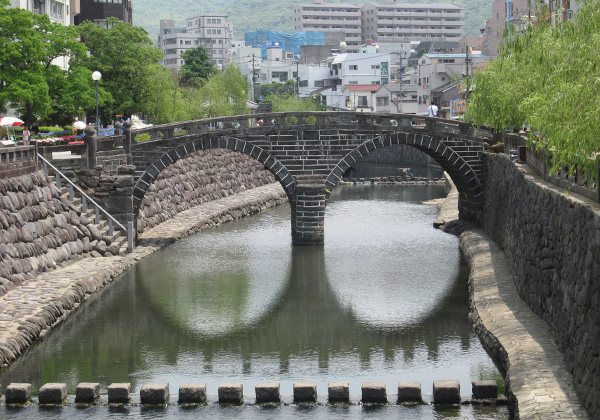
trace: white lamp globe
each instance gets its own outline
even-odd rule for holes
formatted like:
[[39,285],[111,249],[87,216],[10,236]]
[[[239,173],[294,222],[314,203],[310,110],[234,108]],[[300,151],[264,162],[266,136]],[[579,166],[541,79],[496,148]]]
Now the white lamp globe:
[[94,71],[92,74],[92,78],[94,81],[98,81],[100,80],[102,76],[100,72],[98,71]]

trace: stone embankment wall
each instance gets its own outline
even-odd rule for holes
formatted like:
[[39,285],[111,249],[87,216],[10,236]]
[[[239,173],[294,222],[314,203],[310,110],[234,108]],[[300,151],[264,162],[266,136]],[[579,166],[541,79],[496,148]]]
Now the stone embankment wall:
[[210,149],[197,152],[179,160],[162,171],[154,182],[148,189],[142,202],[138,216],[137,228],[139,234],[146,229],[157,225],[179,213],[192,207],[205,202],[222,198],[243,191],[276,182],[273,175],[268,171],[257,161],[249,156],[225,149]]
[[38,272],[44,272],[68,260],[75,259],[96,249],[101,241],[104,245],[104,252],[107,247],[100,232],[85,215],[83,215],[62,196],[55,184],[51,183],[42,171],[18,177],[0,179],[0,296],[32,278]]
[[524,169],[520,168],[501,155],[490,155],[487,168],[489,180],[499,180],[486,184],[483,224],[485,231],[505,253],[515,280],[518,293],[531,309],[550,326],[555,340],[564,354],[567,366],[573,377],[578,394],[591,416],[600,414],[600,329],[600,251],[600,209],[595,205],[579,200],[548,184],[537,182]]

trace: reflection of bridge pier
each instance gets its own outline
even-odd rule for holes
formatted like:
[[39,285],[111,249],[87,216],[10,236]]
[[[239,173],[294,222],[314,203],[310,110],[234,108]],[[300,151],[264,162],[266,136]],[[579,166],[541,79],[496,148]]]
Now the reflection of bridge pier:
[[[327,197],[338,184],[345,172],[357,162],[375,151],[395,145],[408,145],[424,152],[431,157],[450,175],[459,193],[459,213],[461,219],[478,223],[482,214],[484,177],[483,158],[486,142],[492,134],[461,122],[399,114],[382,114],[343,112],[297,112],[225,117],[176,123],[141,129],[131,134],[150,133],[153,140],[132,145],[132,157],[136,172],[131,197],[122,197],[125,188],[115,188],[113,200],[120,198],[118,208],[133,208],[131,214],[121,216],[135,221],[146,191],[164,169],[176,161],[193,155],[196,151],[222,148],[246,154],[263,164],[283,187],[291,204],[293,245],[320,245],[324,243],[323,215]],[[266,123],[260,126],[255,124],[260,118]]]

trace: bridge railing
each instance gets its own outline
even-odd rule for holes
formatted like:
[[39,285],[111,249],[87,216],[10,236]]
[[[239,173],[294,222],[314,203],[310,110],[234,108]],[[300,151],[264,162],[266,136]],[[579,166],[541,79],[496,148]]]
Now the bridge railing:
[[550,167],[549,163],[552,155],[550,151],[543,149],[539,151],[527,146],[527,136],[523,133],[514,133],[506,132],[503,134],[504,140],[505,151],[512,150],[518,150],[523,147],[526,152],[526,163],[530,167],[539,175],[544,179],[559,187],[578,194],[600,203],[600,159],[595,159],[598,166],[597,175],[594,180],[589,173],[585,178],[580,167],[572,170],[563,166],[557,174],[550,174]]
[[[412,114],[369,113],[341,111],[336,112],[328,111],[319,112],[293,112],[271,113],[218,117],[172,123],[136,129],[132,129],[132,136],[134,141],[138,140],[143,137],[147,141],[171,139],[181,135],[192,134],[204,134],[213,131],[244,131],[251,128],[274,128],[304,126],[319,128],[338,126],[356,127],[367,130],[396,130],[400,128],[405,128],[431,130],[475,137],[482,139],[492,139],[493,135],[491,130],[484,128],[476,128],[471,124],[463,122],[432,117],[417,116]],[[103,141],[110,143],[115,136],[106,136]]]

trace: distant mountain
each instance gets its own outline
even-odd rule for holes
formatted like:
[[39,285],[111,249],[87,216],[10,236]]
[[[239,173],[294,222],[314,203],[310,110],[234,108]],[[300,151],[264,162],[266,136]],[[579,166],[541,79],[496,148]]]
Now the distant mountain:
[[[159,29],[159,20],[164,19],[174,19],[179,26],[183,26],[185,19],[204,13],[226,13],[233,25],[235,35],[235,39],[242,40],[246,31],[264,30],[292,31],[293,27],[292,12],[294,3],[309,3],[310,0],[173,0],[166,2],[159,0],[134,0],[134,24],[146,29],[151,39],[156,42]],[[451,2],[465,8],[465,36],[477,36],[486,19],[491,17],[491,0],[455,0]],[[356,2],[350,1],[346,2],[362,5],[367,1],[361,0]],[[430,3],[433,1],[417,1],[412,3]],[[337,3],[341,1],[327,0],[328,3]]]

